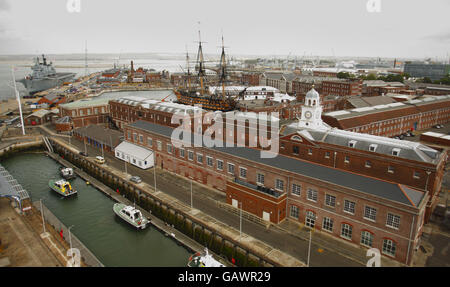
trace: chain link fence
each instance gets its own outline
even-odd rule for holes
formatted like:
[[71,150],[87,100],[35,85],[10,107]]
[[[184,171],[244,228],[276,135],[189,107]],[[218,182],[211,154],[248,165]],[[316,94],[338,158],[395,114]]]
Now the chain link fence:
[[[76,236],[72,232],[69,241],[69,230],[43,203],[42,206],[44,216],[44,220],[54,228],[58,232],[62,230],[63,235],[63,239],[69,244],[71,239],[72,244],[72,248],[76,248],[80,251],[81,259],[84,263],[90,267],[105,267]],[[33,206],[41,212],[41,203],[42,202],[38,201],[33,202]]]

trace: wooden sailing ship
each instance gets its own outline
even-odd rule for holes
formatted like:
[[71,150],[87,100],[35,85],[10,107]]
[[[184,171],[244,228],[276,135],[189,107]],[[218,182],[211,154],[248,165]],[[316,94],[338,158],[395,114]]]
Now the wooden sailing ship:
[[206,76],[203,53],[202,50],[202,43],[200,39],[200,30],[199,32],[199,46],[197,58],[198,76],[197,74],[198,82],[193,88],[191,85],[191,75],[189,67],[189,57],[187,53],[187,82],[184,88],[173,89],[176,95],[179,103],[190,105],[200,105],[204,109],[218,111],[230,111],[236,109],[236,100],[225,93],[225,84],[227,80],[225,51],[223,43],[223,36],[222,39],[222,51],[219,68],[219,82],[222,86],[222,90],[217,89],[213,93],[208,90],[205,82]]

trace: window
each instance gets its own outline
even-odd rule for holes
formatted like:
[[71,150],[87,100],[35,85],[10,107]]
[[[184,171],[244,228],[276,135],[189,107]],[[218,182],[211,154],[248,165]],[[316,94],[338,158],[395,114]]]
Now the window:
[[193,161],[194,156],[194,152],[192,151],[188,151],[188,160]]
[[416,171],[414,171],[413,176],[415,179],[420,179],[420,172]]
[[382,252],[383,253],[387,255],[394,256],[395,256],[396,250],[396,243],[393,241],[389,239],[384,239],[383,243]]
[[131,139],[131,131],[128,130],[127,133],[127,137],[130,141]]
[[201,154],[197,154],[197,162],[199,163],[203,163],[203,155]]
[[399,156],[400,150],[399,148],[393,148],[392,153],[393,156]]
[[280,179],[276,179],[275,184],[275,189],[280,190],[284,190],[284,181]]
[[235,173],[235,168],[234,164],[230,163],[228,163],[228,173],[233,174]]
[[350,161],[349,156],[345,156],[344,161],[345,163],[349,163],[349,159]]
[[370,168],[372,167],[372,165],[371,161],[367,160],[365,163],[365,167]]
[[299,215],[299,208],[297,206],[293,205],[292,204],[290,211],[290,216],[294,218],[298,219]]
[[135,133],[133,133],[133,141],[136,142],[138,141],[137,134]]
[[264,179],[264,174],[258,173],[257,174],[257,178],[256,180],[257,184],[264,185],[264,181],[265,177]]
[[348,143],[348,146],[352,148],[355,147],[355,146],[357,142],[358,141],[352,140],[351,139]]
[[217,162],[217,169],[219,170],[223,170],[223,161],[218,159]]
[[315,212],[309,211],[306,212],[305,224],[307,227],[314,228],[315,224],[316,217],[314,213]]
[[152,138],[147,138],[147,142],[148,146],[152,147],[153,143],[152,145]]
[[348,200],[344,200],[344,211],[348,213],[354,214],[355,210],[355,202],[350,201]]
[[293,153],[295,154],[299,154],[299,147],[297,146],[293,146]]
[[394,173],[395,170],[393,166],[388,166],[388,172],[390,173]]
[[344,223],[343,225],[342,223],[341,233],[341,237],[351,240],[352,236],[352,226],[348,224]]
[[307,191],[307,198],[308,200],[316,202],[317,200],[317,190],[311,189],[313,188],[308,188]]
[[364,213],[364,218],[369,220],[374,221],[376,220],[376,209],[368,206],[365,206]]
[[373,238],[374,238],[373,234],[367,231],[362,231],[361,236],[361,242],[360,240],[361,245],[367,246],[368,247],[372,247],[373,242]]
[[157,149],[161,151],[162,149],[162,145],[161,141],[157,141]]
[[326,152],[325,154],[325,158],[330,158],[330,152]]
[[167,152],[171,154],[173,152],[172,145],[171,144],[167,144]]
[[292,194],[299,196],[301,195],[301,185],[295,184],[293,184],[292,187]]
[[308,155],[312,155],[312,149],[310,147],[308,150]]
[[179,153],[180,157],[184,158],[185,156],[185,149],[184,148],[180,148],[179,151],[180,155]]
[[325,204],[330,207],[335,207],[336,201],[336,197],[332,195],[326,194],[325,197]]
[[400,221],[400,216],[394,214],[388,213],[387,215],[387,219],[386,226],[396,229],[400,228],[399,227]]
[[240,177],[242,178],[246,178],[247,173],[247,169],[242,167],[240,167]]
[[326,217],[323,218],[323,223],[322,227],[324,230],[332,232],[333,228],[333,219]]
[[207,165],[211,167],[213,166],[213,158],[208,156],[206,157],[207,161]]

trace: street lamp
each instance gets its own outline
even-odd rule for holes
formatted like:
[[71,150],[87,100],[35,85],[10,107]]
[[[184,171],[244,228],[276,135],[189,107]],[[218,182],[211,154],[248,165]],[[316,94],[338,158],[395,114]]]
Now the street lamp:
[[241,241],[242,231],[242,202],[238,203],[240,204],[240,234],[239,241]]
[[192,178],[190,178],[190,183],[191,197],[191,210],[193,207],[193,189],[192,182]]
[[[72,247],[71,234],[70,229],[75,226],[73,225],[69,227],[68,230],[69,236],[70,250],[72,253]],[[73,254],[71,253],[72,260],[74,260],[73,258]],[[75,262],[72,262],[72,266],[73,264]]]
[[307,263],[307,267],[309,267],[310,257],[311,244],[312,238],[312,229],[310,229],[310,237],[309,241],[308,254]]

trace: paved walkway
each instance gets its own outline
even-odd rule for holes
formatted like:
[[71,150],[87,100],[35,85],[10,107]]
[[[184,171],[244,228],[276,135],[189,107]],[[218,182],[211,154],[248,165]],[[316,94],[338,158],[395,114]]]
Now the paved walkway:
[[4,198],[0,198],[0,240],[2,241],[2,245],[0,253],[0,258],[8,258],[11,266],[17,267],[20,266],[47,267],[62,266],[56,258],[45,245],[37,233],[33,231],[19,214],[11,207],[9,199]]

